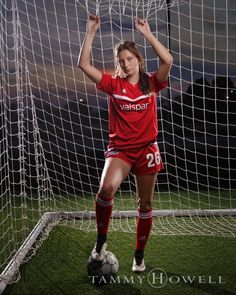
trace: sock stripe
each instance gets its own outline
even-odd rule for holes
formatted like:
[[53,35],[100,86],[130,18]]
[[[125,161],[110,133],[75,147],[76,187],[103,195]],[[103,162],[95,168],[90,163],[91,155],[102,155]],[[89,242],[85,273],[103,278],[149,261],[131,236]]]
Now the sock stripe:
[[152,210],[148,211],[150,212],[139,212],[138,217],[142,219],[145,219],[152,218]]
[[100,205],[105,207],[108,206],[112,206],[113,204],[113,199],[104,199],[106,200],[99,198],[97,195],[96,199],[96,203]]

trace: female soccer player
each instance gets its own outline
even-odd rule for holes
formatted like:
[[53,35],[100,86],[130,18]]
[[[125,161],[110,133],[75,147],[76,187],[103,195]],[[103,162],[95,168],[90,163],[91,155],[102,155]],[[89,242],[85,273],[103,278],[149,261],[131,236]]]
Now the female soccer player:
[[98,86],[96,87],[109,95],[109,140],[104,169],[101,177],[100,186],[96,198],[96,209],[97,241],[91,255],[94,260],[101,261],[106,253],[108,227],[111,215],[114,195],[119,186],[131,171],[135,174],[137,193],[137,199],[139,204],[136,234],[136,244],[132,269],[135,273],[145,271],[144,256],[144,249],[150,234],[152,223],[152,201],[157,174],[163,167],[157,143],[157,136],[158,130],[156,104],[156,94],[167,85],[167,80],[173,60],[169,52],[155,37],[150,30],[148,22],[139,18],[135,18],[135,28],[151,45],[160,61],[160,66],[154,74],[150,75],[145,72],[143,59],[134,42],[126,41],[117,45],[115,49],[116,63],[116,75],[112,76],[97,69],[90,62],[90,52],[95,34],[100,25],[100,17],[91,15],[88,18],[86,35],[79,56],[78,64],[82,71]]

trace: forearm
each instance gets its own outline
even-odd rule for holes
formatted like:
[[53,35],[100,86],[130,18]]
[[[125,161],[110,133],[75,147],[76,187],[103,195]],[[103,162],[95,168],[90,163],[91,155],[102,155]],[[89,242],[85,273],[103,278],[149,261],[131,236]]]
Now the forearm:
[[102,76],[102,73],[92,65],[91,64],[90,59],[90,55],[93,41],[95,34],[95,32],[87,31],[80,53],[78,60],[78,65],[81,69],[93,82],[97,83],[101,80]]
[[168,65],[171,65],[173,62],[173,58],[169,51],[166,47],[162,45],[160,41],[156,39],[156,37],[150,32],[149,32],[142,36],[144,36],[144,37],[153,48],[155,52],[160,59],[162,63],[164,63]]
[[90,54],[94,37],[95,36],[95,32],[86,32],[86,34],[82,46],[78,60],[78,66],[82,69],[87,66],[90,65]]
[[102,73],[92,65],[91,64],[90,59],[90,55],[93,41],[95,34],[99,27],[100,23],[100,18],[97,16],[89,15],[87,23],[87,29],[85,37],[82,45],[81,48],[78,60],[78,65],[81,69],[93,82],[97,83],[101,80],[102,76]]

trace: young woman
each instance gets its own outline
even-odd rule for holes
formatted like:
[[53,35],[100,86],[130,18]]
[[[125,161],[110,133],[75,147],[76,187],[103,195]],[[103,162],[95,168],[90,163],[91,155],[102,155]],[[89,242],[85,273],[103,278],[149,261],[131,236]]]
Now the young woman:
[[111,215],[114,195],[119,186],[131,171],[135,174],[137,191],[137,199],[139,204],[136,233],[136,244],[132,269],[135,273],[145,271],[144,256],[144,249],[150,234],[152,223],[152,201],[157,174],[163,167],[156,139],[158,131],[156,104],[156,94],[167,85],[167,80],[173,60],[169,52],[155,37],[150,30],[148,22],[139,18],[135,19],[135,27],[138,31],[151,45],[160,61],[160,66],[153,75],[148,75],[145,71],[143,59],[134,42],[126,41],[117,45],[115,49],[116,63],[116,75],[112,76],[97,69],[90,62],[90,52],[94,36],[100,25],[100,17],[89,15],[87,23],[87,30],[78,61],[78,65],[82,70],[97,86],[101,90],[109,95],[109,140],[104,169],[101,178],[100,186],[96,198],[96,209],[97,241],[92,253],[92,259],[99,261],[103,260],[106,252],[106,245],[108,228]]

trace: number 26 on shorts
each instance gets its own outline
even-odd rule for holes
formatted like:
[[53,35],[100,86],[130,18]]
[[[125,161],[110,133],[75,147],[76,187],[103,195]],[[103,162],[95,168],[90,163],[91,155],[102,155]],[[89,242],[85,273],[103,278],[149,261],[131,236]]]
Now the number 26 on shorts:
[[159,165],[161,161],[160,155],[159,152],[154,152],[156,153],[148,153],[146,156],[147,161],[148,159],[148,165],[147,163],[148,168],[154,167],[155,165]]

